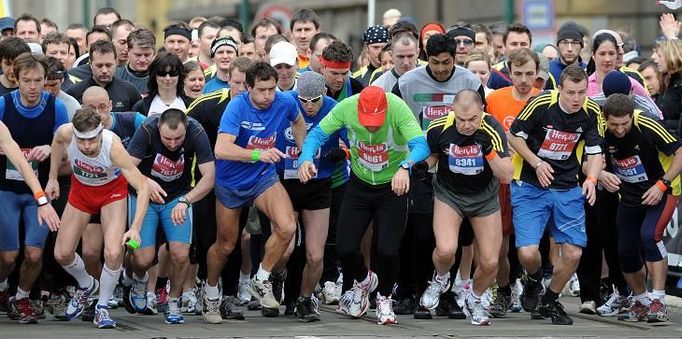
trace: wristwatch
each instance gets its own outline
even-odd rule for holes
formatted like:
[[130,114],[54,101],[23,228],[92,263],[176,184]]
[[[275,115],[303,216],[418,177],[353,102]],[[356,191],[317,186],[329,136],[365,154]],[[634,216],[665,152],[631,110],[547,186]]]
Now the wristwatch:
[[408,173],[411,172],[411,163],[409,162],[405,162],[400,165],[400,168],[404,169],[408,171]]
[[178,202],[186,204],[188,208],[191,207],[191,203],[189,199],[185,196],[182,196],[178,198]]
[[660,180],[667,188],[670,188],[671,186],[671,181],[668,180],[662,177]]

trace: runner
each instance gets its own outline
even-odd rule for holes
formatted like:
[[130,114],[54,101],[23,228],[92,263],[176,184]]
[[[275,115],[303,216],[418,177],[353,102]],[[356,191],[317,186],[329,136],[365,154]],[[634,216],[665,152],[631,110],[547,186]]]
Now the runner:
[[[660,122],[635,109],[632,99],[622,94],[612,94],[607,100],[603,109],[606,128],[604,140],[606,168],[600,172],[599,181],[609,192],[619,192],[621,198],[618,208],[616,224],[618,228],[619,254],[621,266],[628,285],[632,291],[633,301],[627,313],[619,316],[619,320],[634,321],[646,320],[650,323],[665,322],[669,320],[665,300],[665,289],[668,259],[662,239],[663,233],[676,208],[680,191],[680,181],[679,174],[682,169],[682,146],[679,140],[667,131]],[[650,278],[653,290],[647,293],[646,285],[646,273],[643,269],[645,264]],[[624,295],[620,297],[622,302],[628,297]]]
[[[137,312],[144,313],[147,306],[147,289],[148,277],[147,270],[152,266],[156,253],[156,243],[157,227],[162,225],[170,254],[170,287],[167,311],[165,315],[165,322],[169,324],[185,323],[180,310],[179,298],[189,265],[189,250],[192,238],[192,202],[201,199],[212,190],[214,178],[214,162],[208,138],[200,124],[191,118],[187,118],[183,111],[171,108],[159,115],[148,118],[141,128],[137,130],[128,148],[134,164],[138,166],[141,172],[153,180],[151,191],[152,202],[145,216],[142,228],[140,248],[132,252],[130,266],[126,267],[123,281],[124,289],[128,289],[129,302]],[[192,167],[195,157],[202,176],[193,188],[190,187]],[[136,195],[131,191],[129,215],[134,216]]]
[[[109,317],[108,302],[118,281],[121,270],[123,255],[121,246],[131,239],[133,244],[140,244],[139,232],[148,203],[149,191],[147,180],[134,165],[117,136],[109,130],[104,130],[99,115],[88,107],[78,110],[71,124],[66,124],[58,129],[52,144],[53,155],[51,159],[49,180],[46,192],[50,198],[55,199],[60,195],[57,176],[61,161],[67,154],[73,171],[72,181],[69,199],[62,218],[62,223],[55,247],[55,259],[64,269],[76,279],[79,288],[66,309],[66,316],[70,319],[78,317],[83,311],[89,296],[99,290],[99,300],[96,306],[96,314],[93,322],[99,328],[115,328],[117,323]],[[75,251],[84,229],[93,214],[101,213],[104,242],[105,263],[99,281],[87,273],[82,259]],[[127,186],[129,182],[138,192],[137,211],[129,231],[125,233]]]
[[464,311],[470,318],[473,325],[489,325],[488,314],[481,302],[481,297],[492,284],[498,269],[498,258],[502,241],[500,209],[498,198],[499,181],[507,182],[511,180],[513,167],[507,151],[507,143],[503,128],[492,116],[483,113],[482,99],[475,90],[462,90],[455,97],[452,111],[446,116],[433,121],[428,129],[427,138],[432,155],[428,161],[430,167],[438,163],[437,174],[433,181],[435,194],[433,224],[436,246],[433,252],[433,260],[436,271],[430,285],[421,297],[420,305],[430,309],[436,309],[441,294],[450,289],[450,269],[455,260],[459,231],[463,218],[469,218],[474,232],[478,254],[478,263],[475,272],[471,291],[466,294],[464,301]]
[[[534,318],[551,317],[553,324],[572,325],[573,321],[566,313],[558,299],[559,294],[575,271],[583,248],[586,244],[584,201],[594,205],[596,178],[602,165],[600,139],[597,127],[598,105],[586,97],[587,85],[587,74],[577,65],[569,65],[562,73],[559,83],[559,90],[547,92],[529,102],[510,127],[510,144],[516,152],[514,181],[511,185],[511,198],[514,228],[519,259],[529,276],[521,298],[522,307]],[[538,245],[551,214],[553,220],[550,224],[552,236],[561,248],[561,256],[555,264],[552,280],[544,295],[540,301],[542,272]],[[583,147],[576,147],[583,139],[585,143],[584,151],[587,155],[586,179],[581,188],[576,180],[582,157],[577,154]]]
[[[22,323],[36,323],[40,310],[29,299],[29,294],[41,271],[43,251],[49,231],[37,216],[37,207],[34,187],[28,186],[18,168],[4,155],[0,155],[0,212],[3,217],[0,220],[0,233],[2,237],[0,244],[0,253],[3,259],[0,263],[0,309],[8,311],[8,316]],[[27,53],[22,53],[14,60],[12,73],[16,78],[19,89],[6,94],[0,97],[0,119],[21,150],[25,159],[30,162],[31,168],[42,185],[46,184],[49,170],[49,159],[51,155],[50,140],[58,127],[68,121],[67,111],[63,103],[47,92],[43,90],[46,77],[46,68],[42,59]],[[24,236],[23,253],[24,259],[18,272],[18,282],[10,279],[11,284],[17,286],[16,296],[9,301],[8,278],[14,269],[21,249],[20,235],[23,231]]]
[[[319,172],[313,161],[314,156],[330,135],[343,127],[347,128],[351,138],[351,176],[341,208],[338,224],[343,226],[338,229],[336,245],[344,276],[343,285],[344,293],[337,308],[338,312],[357,318],[365,314],[369,306],[369,294],[378,287],[376,312],[378,324],[396,324],[397,320],[393,308],[391,296],[398,271],[398,252],[405,226],[409,187],[409,172],[413,164],[426,158],[428,153],[425,140],[417,122],[408,106],[394,94],[384,92],[380,87],[370,86],[361,92],[339,103],[309,135],[299,159],[299,179],[305,184]],[[361,241],[371,220],[373,220],[377,275],[364,266],[360,248]]]
[[[324,249],[329,223],[329,214],[331,203],[331,175],[337,163],[346,160],[348,154],[346,150],[338,145],[341,136],[345,140],[345,130],[332,134],[313,160],[319,170],[315,178],[303,185],[298,179],[297,169],[299,153],[287,122],[280,127],[279,136],[276,143],[279,150],[286,154],[285,158],[277,164],[278,173],[283,180],[283,184],[292,202],[295,211],[302,215],[303,226],[305,237],[306,263],[302,273],[302,279],[294,279],[300,283],[300,296],[297,301],[296,311],[299,318],[307,322],[320,320],[318,301],[311,299],[313,291],[322,274]],[[300,74],[297,91],[288,92],[298,103],[299,109],[303,114],[308,130],[314,129],[336,104],[336,101],[325,95],[326,91],[324,79],[320,74],[311,71]]]
[[277,74],[274,68],[265,62],[256,62],[247,70],[246,77],[248,93],[238,96],[229,103],[221,119],[215,151],[217,161],[215,194],[217,199],[216,212],[218,223],[217,241],[210,248],[207,256],[208,274],[203,301],[203,316],[208,323],[222,323],[219,311],[221,296],[218,284],[220,273],[239,236],[239,217],[242,207],[252,203],[272,220],[272,235],[265,245],[265,254],[259,268],[250,285],[252,295],[259,300],[263,308],[271,310],[273,315],[279,314],[279,301],[275,299],[269,278],[272,271],[292,239],[296,226],[292,205],[276,175],[273,164],[281,160],[284,154],[275,148],[276,130],[284,119],[292,121],[292,133],[300,148],[307,128],[295,101],[290,97],[276,91]]

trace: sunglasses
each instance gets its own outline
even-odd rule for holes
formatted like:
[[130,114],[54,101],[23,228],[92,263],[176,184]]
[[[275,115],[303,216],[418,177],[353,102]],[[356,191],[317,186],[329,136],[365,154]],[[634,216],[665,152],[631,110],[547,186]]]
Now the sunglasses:
[[454,40],[457,46],[462,45],[466,46],[470,46],[474,44],[474,41],[469,39],[456,39]]
[[319,96],[311,99],[309,99],[303,98],[299,96],[299,100],[304,104],[309,103],[307,104],[312,104],[316,103],[322,99],[322,95]]
[[164,70],[156,72],[158,73],[155,74],[160,77],[164,77],[168,75],[168,76],[172,77],[179,76],[180,71],[175,70],[167,71],[162,71]]

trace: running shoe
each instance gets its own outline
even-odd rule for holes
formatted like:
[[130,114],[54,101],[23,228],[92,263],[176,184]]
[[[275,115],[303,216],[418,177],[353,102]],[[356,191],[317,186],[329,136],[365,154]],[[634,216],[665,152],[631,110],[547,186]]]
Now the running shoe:
[[428,282],[429,285],[425,291],[422,295],[420,299],[420,305],[426,308],[430,309],[434,309],[438,307],[441,295],[450,289],[450,274],[449,272],[439,280],[435,272],[432,279],[432,280]]
[[223,322],[220,312],[221,300],[220,298],[216,299],[209,299],[204,291],[202,301],[203,303],[202,308],[203,312],[202,313],[203,318],[206,322],[214,324],[219,324]]
[[517,279],[513,285],[512,283],[512,287],[511,300],[509,310],[513,313],[518,313],[522,311],[523,309],[521,305],[520,299],[520,295],[521,295],[523,291],[523,287],[521,283],[520,279]]
[[591,300],[589,300],[582,303],[579,308],[579,313],[585,314],[589,314],[591,315],[596,314],[597,310],[596,302]]
[[596,311],[599,316],[606,317],[614,317],[620,313],[628,304],[628,300],[626,296],[621,296],[616,289],[614,291],[606,302],[602,305],[598,307]]
[[490,306],[488,311],[489,315],[495,318],[502,318],[506,317],[506,314],[510,306],[511,302],[511,296],[507,296],[502,293],[498,290],[496,296]]
[[240,304],[238,305],[244,305],[251,301],[252,297],[251,293],[250,295],[249,288],[250,280],[245,280],[247,281],[240,281],[238,287],[237,297],[238,297]]
[[381,325],[390,324],[397,324],[396,316],[393,310],[393,302],[390,296],[386,297],[381,295],[377,292],[376,303],[377,306],[375,310],[377,319],[377,323]]
[[309,297],[299,297],[296,303],[296,315],[301,322],[314,322],[320,320],[320,316],[318,303],[313,301],[313,299]]
[[36,324],[38,320],[38,316],[34,307],[29,298],[16,299],[12,297],[9,302],[9,306],[8,317],[13,320],[17,320],[21,324]]
[[227,320],[244,320],[245,318],[242,312],[238,311],[234,309],[234,304],[229,299],[223,298],[220,304],[220,318]]
[[336,310],[339,313],[346,315],[351,315],[351,308],[353,308],[354,307],[353,302],[354,293],[354,289],[349,289],[340,297]]
[[669,318],[666,305],[662,303],[660,299],[653,299],[649,307],[649,310],[647,316],[647,323],[653,323],[668,322]]
[[168,303],[168,308],[164,315],[164,320],[166,324],[184,324],[184,318],[180,310],[180,300],[176,298],[169,298]]
[[99,287],[99,283],[96,279],[92,278],[92,281],[89,287],[85,288],[80,288],[76,290],[75,295],[71,299],[66,309],[65,316],[70,320],[76,318],[81,315],[84,309],[87,305],[89,297],[98,291]]
[[323,291],[325,304],[330,305],[338,304],[341,297],[341,286],[336,284],[335,282],[329,281],[325,281]]
[[466,319],[466,316],[462,309],[459,305],[457,301],[456,295],[451,291],[447,291],[441,295],[438,307],[436,307],[435,312],[437,316],[446,316],[450,319]]
[[8,312],[9,308],[9,303],[10,295],[8,290],[4,290],[6,291],[0,291],[0,313]]
[[479,297],[477,300],[474,296],[467,296],[464,300],[464,304],[463,311],[470,319],[471,324],[477,326],[483,326],[490,325],[489,315],[484,308],[484,307]]
[[287,272],[286,267],[282,269],[273,271],[269,279],[272,285],[272,294],[277,302],[277,304],[281,303],[283,299],[283,295],[284,283],[287,277]]
[[117,324],[110,316],[108,310],[107,306],[97,305],[95,311],[95,317],[93,323],[100,329],[111,329],[116,328]]
[[128,302],[133,308],[137,313],[145,313],[146,309],[149,304],[148,295],[147,287],[148,281],[141,281],[133,278],[133,282],[128,296]]
[[65,311],[68,304],[67,297],[63,294],[60,293],[52,296],[48,301],[48,305],[50,306],[50,310],[53,316],[53,319],[57,321],[63,321],[68,319],[65,315]]
[[553,324],[558,325],[572,325],[573,321],[568,315],[565,311],[562,304],[558,300],[554,300],[556,301],[547,304],[543,303],[538,307],[538,310],[541,315],[546,318],[551,318]]
[[626,321],[631,322],[635,322],[647,320],[649,312],[649,307],[645,306],[638,299],[629,307],[627,312],[618,316],[618,320]]
[[157,308],[157,295],[153,292],[147,292],[147,304],[145,309],[143,313],[146,315],[155,315],[159,313],[158,309]]
[[280,305],[279,303],[279,299],[276,298],[273,293],[273,284],[270,280],[262,281],[258,279],[255,275],[251,280],[249,287],[250,292],[252,296],[256,298],[260,303],[263,308],[278,309]]
[[182,293],[181,301],[181,305],[180,309],[181,313],[188,313],[193,314],[195,311],[198,300],[197,301],[196,293],[194,289],[189,290]]

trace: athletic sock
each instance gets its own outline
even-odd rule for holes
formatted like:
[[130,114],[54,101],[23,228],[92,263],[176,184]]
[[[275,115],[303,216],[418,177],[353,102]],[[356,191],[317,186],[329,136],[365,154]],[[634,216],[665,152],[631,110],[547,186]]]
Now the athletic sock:
[[657,299],[661,301],[661,303],[665,304],[665,299],[666,293],[665,295],[665,290],[655,290],[654,288],[650,294],[651,301]]
[[543,271],[540,269],[539,269],[534,273],[527,272],[529,273],[527,274],[531,281],[533,281],[537,283],[540,283],[542,279],[543,274],[542,276]]
[[75,278],[80,288],[87,288],[91,286],[94,279],[95,278],[88,274],[85,268],[84,263],[81,257],[76,252],[73,262],[69,264],[62,266],[65,271]]
[[503,296],[510,297],[512,292],[511,288],[509,284],[505,285],[507,286],[501,287],[503,286],[498,286],[498,293],[501,293]]
[[549,288],[548,287],[544,295],[541,303],[545,305],[553,303],[558,300],[559,293],[557,293],[553,291]]
[[25,291],[23,290],[19,287],[17,287],[17,291],[16,296],[15,295],[16,300],[24,299],[29,297],[30,291]]
[[221,295],[220,296],[220,291],[218,285],[214,286],[210,286],[207,282],[205,288],[205,294],[208,299],[213,300],[219,299]]
[[[149,278],[149,276],[147,272],[146,271],[143,277],[139,277],[136,273],[133,273],[133,279],[134,279],[140,282],[147,282]],[[165,283],[164,286],[165,288]],[[158,280],[157,281],[158,283]]]
[[162,288],[166,288],[168,280],[168,277],[158,277],[156,283],[155,290],[157,290]]
[[120,265],[116,270],[112,270],[105,264],[103,267],[102,272],[100,278],[100,285],[99,294],[98,305],[103,306],[108,306],[108,302],[111,298],[120,276],[122,268]]
[[250,278],[250,273],[246,273],[246,274],[240,271],[239,281],[240,283],[244,282],[248,282],[249,281],[251,277]]
[[122,273],[121,276],[121,282],[123,286],[128,287],[132,286],[133,280],[128,274],[128,270],[124,268]]
[[647,307],[649,307],[651,303],[651,301],[649,293],[645,291],[645,292],[642,293],[638,295],[634,295],[633,297],[633,301],[638,301],[642,304]]
[[269,279],[270,275],[271,272],[266,271],[263,269],[262,262],[259,266],[259,268],[256,274],[256,279],[260,281],[266,281]]

